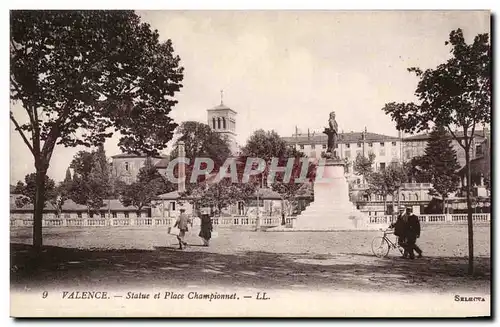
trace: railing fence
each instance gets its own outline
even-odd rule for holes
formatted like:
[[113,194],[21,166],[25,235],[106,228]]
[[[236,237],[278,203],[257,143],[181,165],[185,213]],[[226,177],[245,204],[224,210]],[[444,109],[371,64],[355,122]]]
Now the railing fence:
[[[107,219],[103,218],[51,218],[43,218],[42,226],[47,227],[94,227],[117,226],[173,226],[175,222],[175,218],[152,217],[148,218],[111,218]],[[418,215],[420,222],[427,224],[467,224],[467,214],[442,214],[440,215]],[[241,226],[256,226],[256,217],[236,216],[232,217],[214,217],[212,220],[214,227]],[[281,226],[282,221],[282,217],[260,217],[260,226],[265,227]],[[33,225],[33,220],[29,218],[22,218],[16,217],[10,219],[10,225],[14,227],[27,227]],[[391,224],[392,215],[386,215],[384,216],[368,216],[368,224]],[[490,222],[491,217],[489,213],[478,213],[473,215],[473,222]],[[292,217],[285,218],[286,225],[292,225],[295,218]]]

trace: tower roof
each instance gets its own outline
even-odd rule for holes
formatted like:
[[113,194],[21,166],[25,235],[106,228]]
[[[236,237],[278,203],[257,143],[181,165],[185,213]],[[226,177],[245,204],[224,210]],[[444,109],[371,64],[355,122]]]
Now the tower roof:
[[237,112],[223,104],[219,104],[221,105],[218,105],[212,108],[213,109],[208,109],[208,111],[212,111],[227,110],[231,111],[236,114]]

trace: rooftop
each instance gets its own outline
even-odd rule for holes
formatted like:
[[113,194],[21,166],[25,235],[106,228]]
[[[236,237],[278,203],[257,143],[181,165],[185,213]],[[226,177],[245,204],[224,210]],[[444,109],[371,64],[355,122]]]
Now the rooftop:
[[[112,199],[108,200],[103,200],[104,204],[98,211],[105,211],[109,210],[114,211],[136,211],[136,208],[133,206],[126,207],[117,199]],[[63,205],[62,212],[66,212],[71,211],[71,212],[78,211],[87,211],[87,206],[78,204],[71,200],[66,200]],[[33,204],[28,204],[18,208],[14,200],[21,195],[10,195],[10,211],[33,211]],[[47,211],[56,211],[55,207],[51,204],[47,203],[44,210]]]
[[[430,139],[430,133],[424,133],[422,134],[414,135],[407,137],[403,138],[403,141],[415,141],[426,140]],[[475,132],[475,136],[478,137],[485,137],[486,132],[483,130],[476,130]],[[454,133],[457,137],[462,138],[464,135],[463,131],[455,131]],[[449,132],[449,137],[452,138],[452,136]]]
[[[125,153],[121,153],[123,154],[119,154],[111,156],[111,158],[115,159],[116,158],[146,158],[151,156],[144,154],[137,155],[139,154]],[[166,155],[162,155],[158,156],[151,157],[154,158],[162,159],[165,158],[170,158]]]
[[[328,135],[321,133],[311,133],[309,134],[300,134],[289,137],[282,137],[283,140],[289,143],[306,144],[322,144],[328,142]],[[346,133],[338,133],[338,143],[356,143],[362,141],[363,132],[350,132]],[[366,142],[389,141],[396,141],[400,139],[397,137],[391,136],[368,132],[366,132]]]
[[206,109],[209,111],[227,110],[228,110],[236,114],[238,113],[234,110],[228,107],[222,103],[221,104],[214,107],[210,109]]

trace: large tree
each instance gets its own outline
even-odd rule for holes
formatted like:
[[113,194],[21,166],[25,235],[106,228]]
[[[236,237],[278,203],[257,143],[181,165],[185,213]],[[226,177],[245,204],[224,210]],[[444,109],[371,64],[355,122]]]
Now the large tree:
[[254,157],[262,159],[266,162],[265,171],[261,174],[257,175],[264,183],[267,179],[272,159],[277,157],[285,166],[287,158],[295,158],[304,157],[303,153],[288,145],[274,130],[266,131],[259,129],[250,136],[242,150],[242,154],[247,157]]
[[384,200],[384,213],[386,210],[387,204],[387,196],[391,194],[393,208],[391,221],[394,220],[395,206],[395,200],[397,191],[399,190],[403,183],[407,181],[408,177],[407,169],[405,165],[402,165],[396,162],[392,162],[383,170],[369,174],[367,179],[368,185],[367,193],[380,195]]
[[[231,152],[228,141],[224,136],[219,133],[212,131],[209,125],[194,121],[187,121],[182,123],[176,131],[179,136],[179,140],[185,141],[185,151],[186,157],[190,159],[191,163],[197,158],[209,158],[213,160],[215,168],[222,166],[224,162],[231,154]],[[176,147],[171,154],[172,159],[178,157],[178,148]]]
[[[302,160],[304,154],[300,153],[294,153],[297,157],[289,157],[294,159],[289,181],[285,179],[286,172],[278,172],[271,184],[272,190],[278,193],[282,198],[282,226],[285,222],[286,211],[285,208],[288,203],[292,209],[296,206],[298,201],[298,197],[309,193],[315,177],[317,165],[314,163]],[[307,169],[305,181],[298,181],[302,173],[302,165],[307,163]],[[288,158],[281,158],[278,162],[279,167],[285,167],[287,164]]]
[[469,263],[468,268],[470,275],[474,272],[473,228],[471,195],[472,191],[471,184],[470,161],[471,146],[478,126],[489,124],[491,119],[491,50],[487,33],[477,35],[471,44],[467,44],[461,29],[451,31],[446,45],[451,45],[451,57],[445,62],[432,69],[409,68],[409,71],[415,73],[419,80],[415,93],[420,103],[389,103],[382,109],[396,121],[398,130],[410,133],[428,130],[433,123],[444,126],[465,151],[467,186],[468,232]]
[[224,178],[219,181],[213,182],[205,182],[197,185],[197,187],[193,190],[192,194],[196,199],[198,206],[207,206],[212,208],[216,208],[219,214],[221,213],[222,209],[232,204],[242,201],[246,202],[253,195],[256,190],[256,186],[255,183],[233,183],[230,178]]
[[101,157],[106,154],[98,150],[93,152],[83,151],[79,151],[75,156],[70,166],[74,169],[74,175],[73,180],[68,188],[69,192],[68,197],[78,204],[87,206],[88,213],[92,215],[95,211],[99,211],[104,204],[104,200],[110,196],[112,188],[111,181],[107,172],[107,164],[103,165],[103,161]]
[[[34,204],[36,197],[36,173],[30,173],[25,176],[24,183],[20,180],[16,185],[15,192],[13,193],[20,195],[20,196],[16,198],[16,206],[21,207],[27,204]],[[55,182],[50,178],[46,175],[45,178],[46,190],[46,194],[44,206],[54,200],[56,196],[56,191],[55,193],[56,186]]]
[[456,152],[451,143],[451,138],[443,126],[436,126],[430,134],[430,137],[425,150],[425,158],[423,168],[427,172],[430,177],[430,182],[434,185],[430,192],[431,195],[437,195],[441,197],[443,201],[443,213],[445,213],[446,204],[446,199],[450,193],[455,192],[459,187],[460,179],[458,172],[460,165],[458,164]]
[[354,171],[355,174],[363,176],[363,177],[366,182],[366,178],[373,172],[373,165],[376,155],[372,152],[370,152],[368,156],[369,157],[367,157],[360,153],[356,156],[353,167]]
[[243,155],[250,157],[257,157],[263,159],[267,162],[270,162],[272,158],[283,158],[288,156],[290,148],[284,140],[274,131],[265,131],[261,129],[256,131],[251,135],[247,141],[246,145],[242,149]]
[[38,251],[42,245],[42,219],[45,190],[45,178],[55,146],[60,145],[72,147],[77,145],[90,146],[101,144],[116,131],[120,133],[119,147],[125,152],[156,155],[170,140],[176,125],[168,114],[177,102],[174,98],[175,93],[182,87],[183,69],[180,65],[180,58],[174,54],[171,40],[160,42],[158,32],[145,23],[141,23],[139,16],[132,11],[42,11],[10,11],[10,99],[20,105],[11,107],[10,120],[33,156],[36,172],[36,196],[34,208],[33,241],[34,249]]
[[144,167],[141,168],[137,176],[137,181],[129,185],[124,185],[120,191],[120,201],[125,206],[134,206],[139,211],[146,206],[154,206],[154,200],[157,195],[173,191],[175,189],[175,185],[162,177],[152,162],[151,158],[147,158]]

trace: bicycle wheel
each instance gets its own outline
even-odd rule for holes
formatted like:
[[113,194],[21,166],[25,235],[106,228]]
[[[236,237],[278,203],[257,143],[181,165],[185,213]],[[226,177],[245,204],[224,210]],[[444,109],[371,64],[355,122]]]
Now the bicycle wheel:
[[380,258],[387,256],[390,248],[389,244],[385,238],[381,237],[375,237],[372,242],[372,251],[374,255]]

